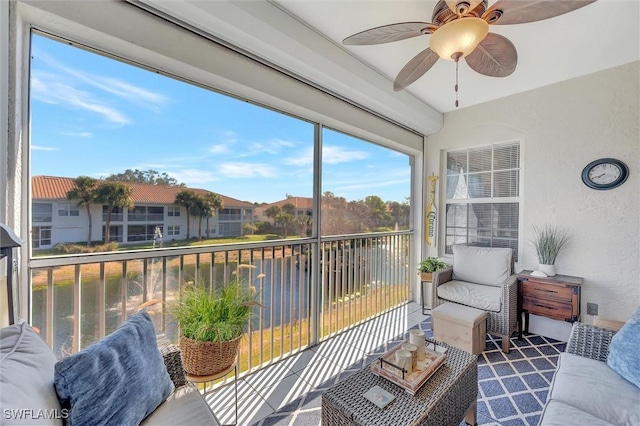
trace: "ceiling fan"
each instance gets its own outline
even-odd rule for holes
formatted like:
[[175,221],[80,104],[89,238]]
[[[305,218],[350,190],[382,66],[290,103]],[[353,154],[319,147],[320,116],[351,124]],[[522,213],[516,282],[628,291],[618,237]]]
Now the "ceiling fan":
[[373,45],[397,41],[424,35],[431,35],[428,47],[413,58],[402,68],[393,83],[393,90],[398,91],[404,89],[426,73],[436,62],[439,58],[456,62],[456,107],[458,106],[457,89],[458,60],[463,57],[471,68],[480,74],[496,77],[505,77],[513,73],[517,64],[517,51],[512,42],[505,37],[498,34],[489,32],[489,25],[503,25],[527,23],[546,19],[567,13],[592,3],[597,0],[499,0],[488,8],[488,0],[439,0],[433,10],[432,23],[422,22],[407,22],[385,25],[360,32],[344,39],[343,45]]

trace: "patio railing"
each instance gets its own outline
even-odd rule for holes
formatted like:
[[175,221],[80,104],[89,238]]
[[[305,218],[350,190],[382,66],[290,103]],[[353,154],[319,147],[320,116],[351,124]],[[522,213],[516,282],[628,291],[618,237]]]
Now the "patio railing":
[[235,275],[256,288],[263,306],[255,308],[250,330],[241,342],[240,371],[249,371],[301,350],[367,319],[387,311],[407,301],[410,278],[408,267],[412,235],[409,231],[379,234],[365,234],[314,239],[284,240],[177,248],[121,251],[108,253],[38,257],[30,260],[31,296],[31,321],[59,357],[74,353],[113,331],[144,302],[157,298],[159,304],[149,308],[157,329],[176,342],[178,338],[177,326],[166,310],[179,296],[180,286],[190,281],[197,281],[213,288],[228,281]]

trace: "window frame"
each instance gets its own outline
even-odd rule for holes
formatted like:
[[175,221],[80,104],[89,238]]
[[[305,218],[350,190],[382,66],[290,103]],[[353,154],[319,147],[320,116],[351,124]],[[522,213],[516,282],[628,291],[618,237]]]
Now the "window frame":
[[[442,256],[446,258],[452,258],[452,253],[447,251],[447,207],[450,205],[465,205],[467,206],[484,204],[488,205],[516,203],[518,206],[517,231],[517,250],[514,250],[516,265],[522,259],[523,245],[523,205],[524,201],[523,194],[523,173],[524,156],[523,141],[518,139],[487,143],[459,148],[453,148],[442,151],[442,166],[443,172],[441,173],[444,177],[441,188],[442,200],[440,207],[442,212],[441,216],[442,218],[440,228],[440,251]],[[468,197],[460,199],[447,198],[448,158],[449,153],[460,151],[466,151],[467,157],[465,176],[469,176],[469,151],[491,147],[491,158],[492,162],[491,167],[488,171],[491,175],[491,197]],[[506,197],[493,197],[496,188],[494,185],[494,174],[496,171],[500,172],[506,170],[518,170],[518,176],[517,182],[518,186],[518,195]],[[494,164],[495,157],[494,152],[496,147],[511,145],[517,144],[519,151],[519,162],[517,168],[495,169]],[[468,224],[463,228],[467,230],[467,239],[469,227]],[[471,172],[471,174],[475,174],[479,172]],[[489,237],[493,241],[493,235]],[[495,246],[491,245],[491,247],[501,247]]]

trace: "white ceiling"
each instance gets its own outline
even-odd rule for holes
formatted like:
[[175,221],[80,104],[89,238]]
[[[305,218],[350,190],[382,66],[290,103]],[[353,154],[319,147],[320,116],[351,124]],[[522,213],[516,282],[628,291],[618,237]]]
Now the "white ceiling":
[[[414,56],[428,46],[428,35],[376,46],[342,46],[341,41],[346,37],[369,28],[398,22],[415,21],[430,22],[436,0],[314,0],[204,1],[140,0],[145,3],[186,23],[232,44],[279,67],[363,105],[422,133],[429,134],[438,131],[442,121],[441,113],[454,110],[455,63],[440,60],[422,77],[402,92],[393,92],[392,83],[399,70]],[[494,78],[478,74],[460,61],[460,108],[466,107],[631,62],[640,60],[640,0],[599,0],[594,3],[564,15],[533,23],[503,26],[492,25],[489,30],[507,37],[513,42],[518,52],[518,66],[513,74],[505,78]]]
[[[546,20],[526,24],[490,26],[490,31],[505,36],[513,42],[518,52],[518,66],[513,74],[505,78],[487,77],[474,72],[462,60],[460,64],[460,107],[473,105],[638,60],[640,55],[640,2],[636,0],[599,0],[594,3],[567,14]],[[432,10],[438,1],[321,1],[277,0],[278,4],[307,24],[338,44],[347,36],[374,27],[397,22],[418,21],[431,22]],[[347,51],[384,75],[392,82],[404,64],[428,46],[429,35],[387,44],[371,46],[343,46]],[[455,63],[440,59],[425,75],[406,89],[419,99],[441,112],[454,110]]]

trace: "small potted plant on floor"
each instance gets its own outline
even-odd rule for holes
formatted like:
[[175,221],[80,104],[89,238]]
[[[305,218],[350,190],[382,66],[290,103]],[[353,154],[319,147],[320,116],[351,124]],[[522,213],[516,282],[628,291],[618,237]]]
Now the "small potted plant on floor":
[[534,238],[532,242],[539,260],[538,270],[533,272],[545,276],[556,276],[555,265],[556,259],[559,253],[568,241],[568,237],[564,231],[554,226],[546,225],[541,228],[533,227]]
[[440,260],[436,257],[428,257],[419,263],[418,271],[421,276],[421,281],[432,281],[433,273],[434,272],[440,269],[446,268],[448,265],[444,262]]
[[262,306],[257,300],[257,293],[254,287],[240,281],[236,276],[228,283],[217,287],[212,293],[204,283],[189,283],[181,292],[179,300],[171,306],[170,310],[180,326],[180,345],[185,371],[189,374],[197,376],[214,375],[231,367],[235,361],[241,339],[248,328],[254,306]]

